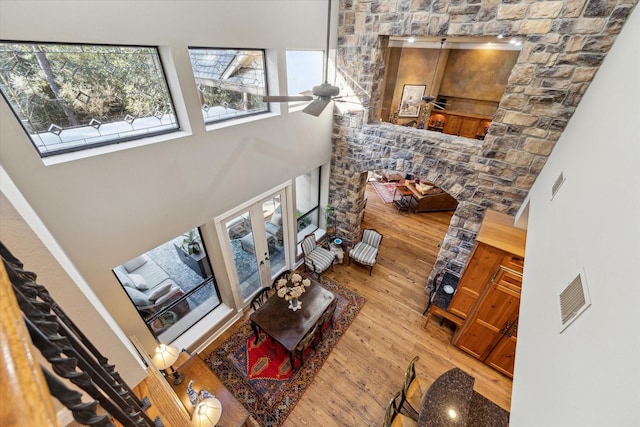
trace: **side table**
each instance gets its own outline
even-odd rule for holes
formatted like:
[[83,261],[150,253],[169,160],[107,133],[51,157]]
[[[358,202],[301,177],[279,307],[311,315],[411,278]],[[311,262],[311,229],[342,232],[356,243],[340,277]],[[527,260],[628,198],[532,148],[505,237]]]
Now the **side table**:
[[[394,192],[394,196],[393,205],[400,211],[407,211],[409,210],[411,198],[413,197],[413,193],[407,186],[403,185],[397,185]],[[399,197],[396,196],[399,194]]]
[[342,247],[341,240],[340,243],[336,243],[336,240],[340,240],[341,239],[337,239],[332,242],[331,241],[330,248],[331,252],[334,253],[335,257],[334,260],[334,264],[342,264],[344,259],[344,251]]
[[[195,408],[190,403],[187,391],[187,387],[190,380],[194,380],[193,386],[195,391],[199,393],[201,389],[205,389],[215,396],[222,404],[222,415],[219,421],[219,425],[227,427],[248,427],[250,414],[225,386],[219,378],[209,369],[201,358],[197,355],[191,356],[185,353],[182,353],[177,363],[177,371],[185,375],[185,379],[183,383],[179,385],[170,384],[171,386],[189,414],[192,415]],[[178,364],[183,360],[183,364]]]

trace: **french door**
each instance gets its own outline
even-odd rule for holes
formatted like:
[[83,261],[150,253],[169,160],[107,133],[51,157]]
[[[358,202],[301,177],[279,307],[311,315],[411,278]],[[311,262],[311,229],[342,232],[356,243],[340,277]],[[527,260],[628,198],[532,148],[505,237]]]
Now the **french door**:
[[245,307],[250,301],[252,296],[262,287],[271,286],[273,279],[281,272],[289,268],[289,251],[288,244],[290,232],[288,228],[289,221],[287,205],[287,186],[258,198],[226,215],[220,222],[220,235],[225,241],[222,247],[226,247],[225,260],[229,271],[235,272],[235,277],[230,277],[238,304]]

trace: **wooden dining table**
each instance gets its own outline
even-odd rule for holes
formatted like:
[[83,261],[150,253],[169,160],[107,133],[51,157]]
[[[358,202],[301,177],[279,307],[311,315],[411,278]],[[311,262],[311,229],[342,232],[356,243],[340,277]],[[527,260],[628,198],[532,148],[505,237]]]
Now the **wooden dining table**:
[[276,341],[281,344],[288,352],[292,369],[294,365],[293,355],[296,347],[309,331],[313,329],[324,312],[336,297],[333,293],[325,288],[315,279],[311,279],[311,284],[299,299],[302,304],[301,310],[293,311],[288,308],[289,301],[274,294],[261,306],[250,315],[250,323],[255,336],[255,341],[258,342],[260,330]]

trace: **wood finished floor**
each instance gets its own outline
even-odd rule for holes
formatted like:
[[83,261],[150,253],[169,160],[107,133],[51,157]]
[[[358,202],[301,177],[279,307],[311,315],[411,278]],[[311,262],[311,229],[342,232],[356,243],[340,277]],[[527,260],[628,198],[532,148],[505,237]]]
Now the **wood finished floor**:
[[[310,426],[378,426],[382,424],[385,407],[393,394],[401,389],[406,365],[416,355],[421,357],[416,364],[417,374],[432,381],[449,369],[458,367],[476,378],[473,389],[506,410],[510,409],[512,381],[506,377],[451,345],[452,328],[446,323],[441,327],[436,317],[424,328],[425,318],[422,314],[427,300],[424,287],[439,250],[438,246],[445,235],[452,213],[400,213],[391,205],[384,204],[371,185],[367,185],[367,202],[363,228],[375,228],[384,236],[373,275],[369,276],[368,269],[354,264],[337,265],[326,275],[334,280],[366,297],[366,304],[329,356],[326,362],[283,425],[285,427]],[[211,345],[216,345],[237,329],[233,327]]]

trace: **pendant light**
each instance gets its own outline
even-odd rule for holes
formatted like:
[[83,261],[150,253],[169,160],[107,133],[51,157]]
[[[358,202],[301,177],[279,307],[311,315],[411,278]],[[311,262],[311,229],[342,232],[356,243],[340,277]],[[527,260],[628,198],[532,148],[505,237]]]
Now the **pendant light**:
[[[446,40],[446,38],[442,38],[437,58],[435,67],[433,72],[431,84],[429,91],[432,92],[433,90],[436,75],[438,70],[440,58],[442,51],[444,43]],[[421,98],[426,103],[432,103],[435,99],[435,97],[430,95],[426,95]],[[443,109],[444,108],[434,103],[435,108]]]

